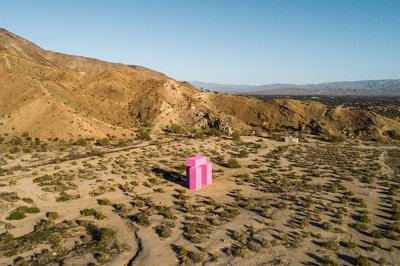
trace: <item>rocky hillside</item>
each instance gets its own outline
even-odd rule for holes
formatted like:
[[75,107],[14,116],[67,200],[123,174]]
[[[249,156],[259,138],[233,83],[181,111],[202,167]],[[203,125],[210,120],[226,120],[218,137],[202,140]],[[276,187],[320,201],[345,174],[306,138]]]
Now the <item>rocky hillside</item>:
[[298,128],[315,132],[349,133],[367,138],[383,137],[388,130],[400,130],[399,123],[372,113],[337,108],[332,110],[321,104],[314,102],[303,102],[291,100],[260,101],[253,98],[206,92],[201,92],[185,82],[179,82],[163,74],[143,67],[110,63],[90,58],[62,54],[44,50],[34,44],[3,29],[0,29],[0,134],[14,135],[28,132],[31,136],[45,138],[65,138],[90,137],[101,138],[107,136],[127,137],[135,134],[136,130],[142,126],[151,126],[156,132],[172,124],[179,124],[189,128],[216,127],[229,134],[233,129],[250,130],[252,126],[262,126],[272,128]]

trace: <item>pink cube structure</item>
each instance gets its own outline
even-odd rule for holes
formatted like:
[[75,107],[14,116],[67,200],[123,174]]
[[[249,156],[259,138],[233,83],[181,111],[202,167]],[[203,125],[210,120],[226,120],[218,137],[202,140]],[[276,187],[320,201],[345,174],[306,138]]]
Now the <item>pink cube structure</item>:
[[194,156],[187,159],[186,162],[187,187],[191,190],[199,190],[202,186],[206,186],[212,183],[212,162],[207,162],[207,158],[204,156]]
[[198,156],[198,155],[196,156],[190,157],[186,159],[186,166],[189,167],[198,167],[204,164],[206,164],[206,157],[204,156]]
[[210,185],[212,182],[212,164],[213,163],[209,162],[201,166],[202,170],[202,185],[205,186]]
[[198,190],[202,188],[202,168],[200,167],[190,167],[188,171],[189,173],[188,177],[187,175],[187,180],[188,188],[191,190]]

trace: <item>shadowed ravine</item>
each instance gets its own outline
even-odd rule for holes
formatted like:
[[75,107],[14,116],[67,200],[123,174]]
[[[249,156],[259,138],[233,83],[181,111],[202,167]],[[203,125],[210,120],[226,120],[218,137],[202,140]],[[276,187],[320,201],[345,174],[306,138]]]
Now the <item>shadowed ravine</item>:
[[135,227],[134,236],[135,234],[135,241],[137,245],[137,249],[133,257],[128,261],[127,266],[130,266],[135,265],[135,262],[138,257],[139,257],[142,252],[143,249],[142,242],[141,238],[137,235],[138,229],[139,228]]

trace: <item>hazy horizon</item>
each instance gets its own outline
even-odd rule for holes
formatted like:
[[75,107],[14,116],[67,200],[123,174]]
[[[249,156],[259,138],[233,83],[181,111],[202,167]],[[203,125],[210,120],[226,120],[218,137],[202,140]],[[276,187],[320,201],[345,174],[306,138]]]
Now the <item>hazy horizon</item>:
[[399,80],[400,78],[392,78],[388,79],[378,79],[358,80],[345,80],[331,81],[327,81],[315,83],[295,83],[279,82],[264,84],[232,84],[220,83],[211,81],[193,80],[188,81],[186,82],[193,83],[204,83],[220,85],[231,86],[249,86],[253,87],[271,85],[292,85],[301,86],[312,85],[330,83],[352,82],[372,81],[389,80]]
[[398,79],[400,66],[400,37],[398,33],[400,1],[337,1],[333,2],[311,1],[254,1],[250,2],[232,1],[203,1],[199,2],[175,1],[145,1],[120,1],[116,4],[99,1],[74,1],[62,2],[40,1],[30,2],[18,1],[3,1],[0,13],[0,26],[29,40],[48,50],[96,58],[112,62],[140,65],[162,72],[178,80],[211,82],[222,84],[257,85],[287,83],[292,84],[309,84],[344,81]]

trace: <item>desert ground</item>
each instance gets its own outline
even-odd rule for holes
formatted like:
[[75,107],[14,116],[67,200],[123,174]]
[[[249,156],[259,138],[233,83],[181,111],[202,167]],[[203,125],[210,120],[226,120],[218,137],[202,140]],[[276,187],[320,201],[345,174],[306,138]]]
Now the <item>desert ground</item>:
[[[137,139],[80,139],[73,141],[32,139],[28,134],[17,137],[3,136],[0,145],[0,265],[172,265],[187,264],[210,265],[398,265],[400,258],[400,167],[400,145],[395,142],[371,142],[356,140],[330,142],[311,135],[302,135],[299,144],[289,144],[280,140],[278,136],[237,136],[233,137],[159,133],[141,136]],[[190,191],[185,186],[185,158],[197,154],[206,155],[213,164],[213,184],[198,191]]]

